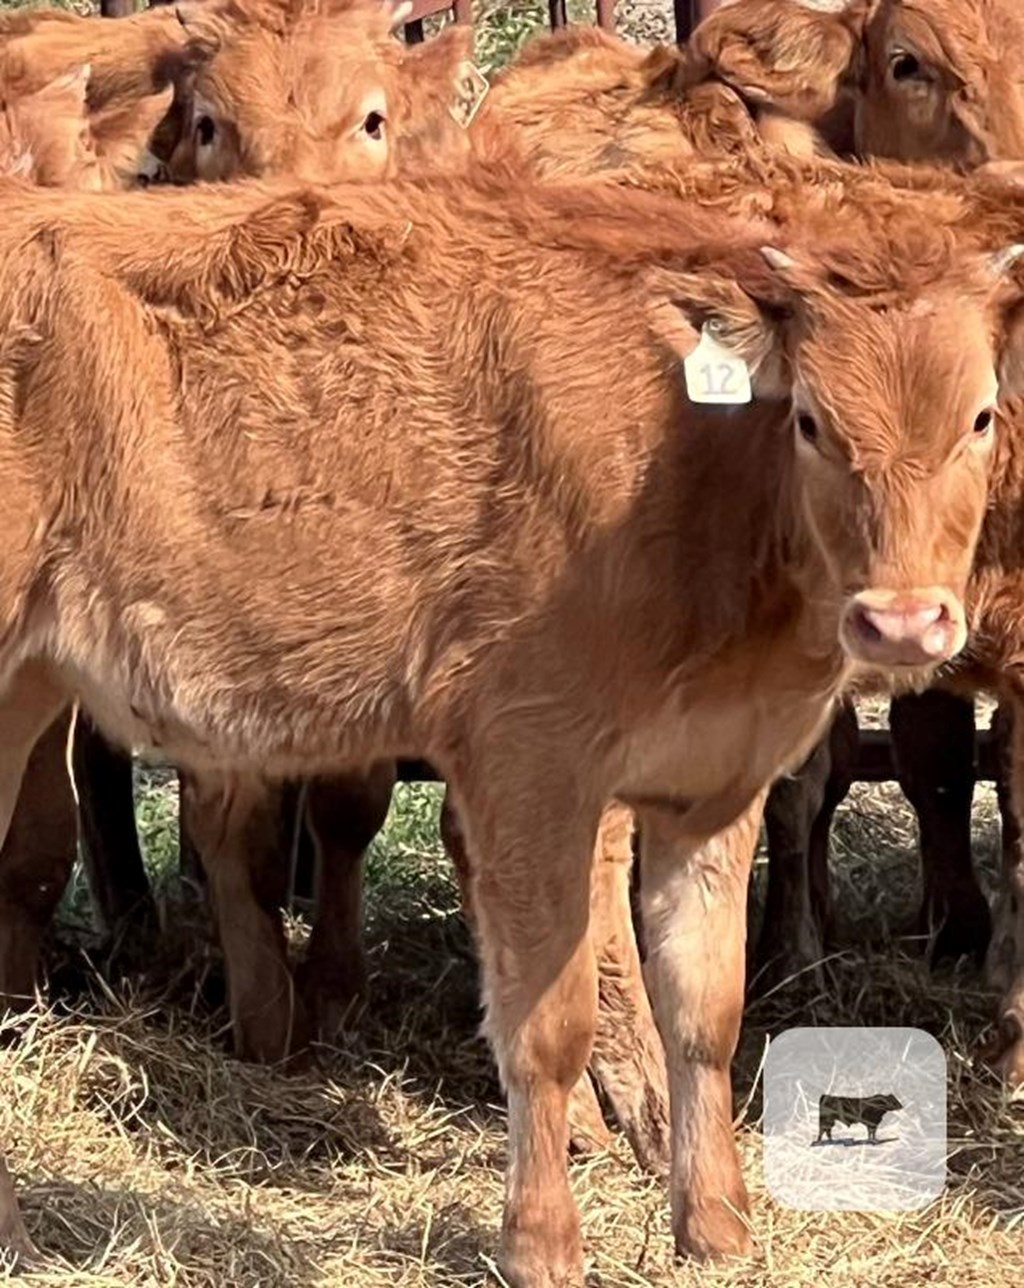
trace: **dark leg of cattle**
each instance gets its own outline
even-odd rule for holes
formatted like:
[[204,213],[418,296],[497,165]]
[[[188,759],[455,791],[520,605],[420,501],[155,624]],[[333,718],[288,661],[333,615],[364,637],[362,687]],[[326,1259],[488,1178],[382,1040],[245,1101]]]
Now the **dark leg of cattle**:
[[932,961],[968,955],[982,963],[991,935],[991,917],[987,901],[978,884],[973,868],[971,846],[971,809],[974,785],[974,702],[936,689],[895,698],[890,707],[890,728],[898,781],[919,820],[923,889],[923,900],[918,919],[918,933],[933,938]]
[[301,900],[312,908],[317,897],[317,844],[311,830],[308,809],[303,809],[299,827],[295,839],[296,850],[294,860],[291,893],[292,900]]
[[199,850],[190,830],[190,821],[184,800],[187,789],[183,774],[178,774],[179,801],[179,867],[186,899],[190,906],[197,907],[203,902],[207,887],[206,876]]
[[826,939],[831,929],[828,864],[829,834],[834,813],[850,789],[857,757],[858,731],[856,712],[851,704],[842,706],[827,734],[795,776],[779,780],[772,788],[765,809],[768,855],[768,876],[765,912],[756,958],[758,967],[754,988],[764,990],[792,977],[810,973],[824,955]]
[[73,867],[77,845],[77,814],[66,759],[70,710],[51,724],[31,752],[8,834],[0,852],[0,1006],[23,1006],[31,1001],[36,986],[41,945]]
[[83,845],[83,859],[99,923],[118,954],[134,959],[151,946],[158,927],[157,911],[142,858],[135,821],[131,757],[110,744],[82,712],[78,718],[74,742],[74,770],[78,793]]
[[362,922],[363,859],[366,851],[387,817],[395,780],[394,762],[379,762],[366,772],[311,780],[307,787],[305,818],[316,845],[318,882],[316,916],[307,954],[297,976],[297,983],[320,1038],[328,1041],[334,1038],[346,1014],[365,993],[367,977]]
[[281,914],[287,892],[293,807],[288,800],[295,787],[240,775],[182,775],[182,819],[200,853],[207,877],[225,962],[235,1049],[240,1058],[270,1063],[307,1048],[310,1036],[309,1018],[294,983],[288,960]]
[[986,961],[986,975],[990,986],[1003,992],[1009,988],[1013,976],[1016,957],[1016,926],[1017,916],[1016,899],[1013,893],[1015,873],[1024,866],[1021,827],[1012,804],[1013,746],[1013,709],[1005,703],[999,706],[993,719],[992,728],[996,738],[996,789],[1002,828],[1002,875],[993,910],[993,932]]
[[1007,1083],[1014,1087],[1024,1083],[1024,847],[1019,820],[1024,816],[1024,720],[1016,703],[1013,709],[1001,707],[999,713],[1000,751],[1000,775],[997,780],[1003,824],[1003,866],[995,916],[995,927],[988,963],[990,980],[1003,991],[996,1033],[984,1052]]
[[4,1158],[0,1155],[0,1247],[14,1256],[16,1269],[28,1268],[38,1255],[24,1225],[15,1193],[12,1179]]

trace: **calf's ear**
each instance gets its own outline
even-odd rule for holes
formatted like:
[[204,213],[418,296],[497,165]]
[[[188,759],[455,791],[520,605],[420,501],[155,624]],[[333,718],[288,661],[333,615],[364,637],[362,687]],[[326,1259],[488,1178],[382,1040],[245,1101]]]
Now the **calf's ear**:
[[1024,266],[1024,244],[1014,244],[990,256],[989,265],[998,287],[1009,291],[1010,297],[1003,310],[997,336],[998,361],[997,370],[1000,400],[1024,396],[1024,279],[1018,266]]
[[689,44],[694,55],[705,60],[716,75],[751,101],[772,105],[805,119],[816,119],[834,108],[845,87],[855,84],[858,73],[863,28],[869,11],[870,0],[856,0],[840,11],[824,11],[787,0],[735,0],[711,13],[696,29]]
[[128,182],[137,177],[140,161],[147,151],[155,132],[170,110],[174,94],[173,86],[167,86],[164,90],[129,102],[121,103],[91,118],[91,129],[97,154],[108,162],[122,182]]
[[787,398],[792,390],[785,348],[784,323],[789,311],[786,296],[789,286],[785,279],[799,269],[788,256],[771,248],[763,248],[760,271],[744,277],[744,287],[735,278],[714,270],[683,272],[666,269],[651,270],[644,281],[645,307],[653,335],[680,359],[687,359],[705,334],[743,361],[749,374],[753,393],[765,399]]
[[435,37],[418,43],[407,45],[403,50],[403,66],[418,75],[433,76],[450,85],[454,83],[461,63],[473,59],[474,31],[468,24],[450,23]]

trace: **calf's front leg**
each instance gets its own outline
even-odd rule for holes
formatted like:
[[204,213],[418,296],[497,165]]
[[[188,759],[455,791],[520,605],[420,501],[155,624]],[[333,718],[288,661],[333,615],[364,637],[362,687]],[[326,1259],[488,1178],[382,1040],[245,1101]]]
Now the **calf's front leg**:
[[571,784],[557,790],[549,779],[502,794],[497,788],[509,775],[492,771],[486,778],[478,764],[478,783],[492,783],[495,795],[459,796],[458,807],[469,859],[470,895],[482,958],[486,1029],[495,1053],[508,1102],[509,1150],[500,1265],[504,1278],[515,1288],[574,1288],[582,1283],[582,1251],[579,1217],[569,1186],[567,1167],[569,1098],[589,1062],[596,1024],[597,980],[594,953],[589,934],[590,875],[599,810],[566,810],[564,803],[577,795]]
[[760,793],[731,825],[711,837],[687,826],[687,815],[668,808],[645,808],[639,812],[642,905],[647,956],[645,969],[667,1058],[671,1114],[672,1158],[670,1187],[675,1241],[679,1252],[701,1258],[750,1252],[752,1240],[747,1220],[748,1201],[734,1140],[730,1066],[738,1038],[743,1009],[747,886],[762,816],[765,793]]

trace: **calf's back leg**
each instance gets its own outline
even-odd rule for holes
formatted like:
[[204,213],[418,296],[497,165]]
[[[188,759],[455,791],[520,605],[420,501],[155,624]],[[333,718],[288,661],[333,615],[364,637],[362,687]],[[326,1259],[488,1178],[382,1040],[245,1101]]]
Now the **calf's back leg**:
[[364,772],[311,780],[307,788],[305,817],[317,851],[317,886],[315,919],[306,957],[295,977],[317,1033],[324,1040],[332,1040],[351,1006],[365,995],[367,979],[362,920],[363,862],[366,850],[383,825],[389,809],[395,778],[395,762],[381,761]]
[[602,816],[595,855],[591,894],[591,934],[597,958],[599,996],[597,1025],[591,1068],[642,1167],[656,1176],[668,1177],[670,1149],[668,1089],[664,1050],[644,982],[630,902],[630,877],[633,860],[633,816],[624,805],[608,805]]
[[206,873],[224,958],[235,1049],[239,1058],[271,1063],[279,1061],[309,1045],[310,1029],[307,1013],[295,986],[287,954],[281,910],[286,898],[289,872],[288,854],[294,817],[289,786],[254,775],[205,773],[182,775],[182,818],[196,845]]
[[1004,831],[1003,864],[994,942],[1002,951],[1002,958],[989,973],[1006,980],[1000,1004],[996,1033],[985,1052],[1007,1084],[1014,1087],[1024,1084],[1024,852],[1018,820],[1024,816],[1024,723],[1019,702],[1015,701],[1008,716],[1010,735],[1001,772],[1004,776],[999,791],[1008,795],[1003,812]]

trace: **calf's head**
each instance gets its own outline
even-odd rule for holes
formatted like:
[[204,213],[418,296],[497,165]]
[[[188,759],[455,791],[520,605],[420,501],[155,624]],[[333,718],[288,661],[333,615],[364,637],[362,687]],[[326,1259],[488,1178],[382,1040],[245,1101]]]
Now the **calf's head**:
[[966,643],[965,590],[988,498],[1000,392],[1015,392],[1022,345],[1014,313],[1022,294],[1010,271],[1020,246],[991,257],[961,257],[942,239],[935,239],[915,262],[912,244],[844,261],[842,251],[828,264],[766,248],[769,276],[751,272],[740,281],[693,276],[668,291],[660,317],[664,336],[684,355],[706,331],[746,362],[757,398],[781,401],[786,428],[779,445],[785,459],[779,521],[791,531],[792,549],[805,551],[794,563],[809,599],[838,604],[839,642],[850,660],[876,670],[931,669],[956,655]]
[[862,154],[892,156],[906,161],[937,160],[970,167],[994,160],[1024,157],[1024,13],[1014,0],[880,0],[865,27],[862,78],[857,101],[856,144]]
[[377,0],[337,0],[275,4],[270,0],[223,0],[219,3],[183,7],[180,14],[188,35],[176,72],[179,133],[169,160],[170,177],[181,182],[283,174],[316,183],[383,179],[396,171],[398,141],[434,129],[458,127],[452,117],[457,81],[470,49],[471,29],[453,27],[420,46],[406,46],[391,33],[407,17],[410,5]]

